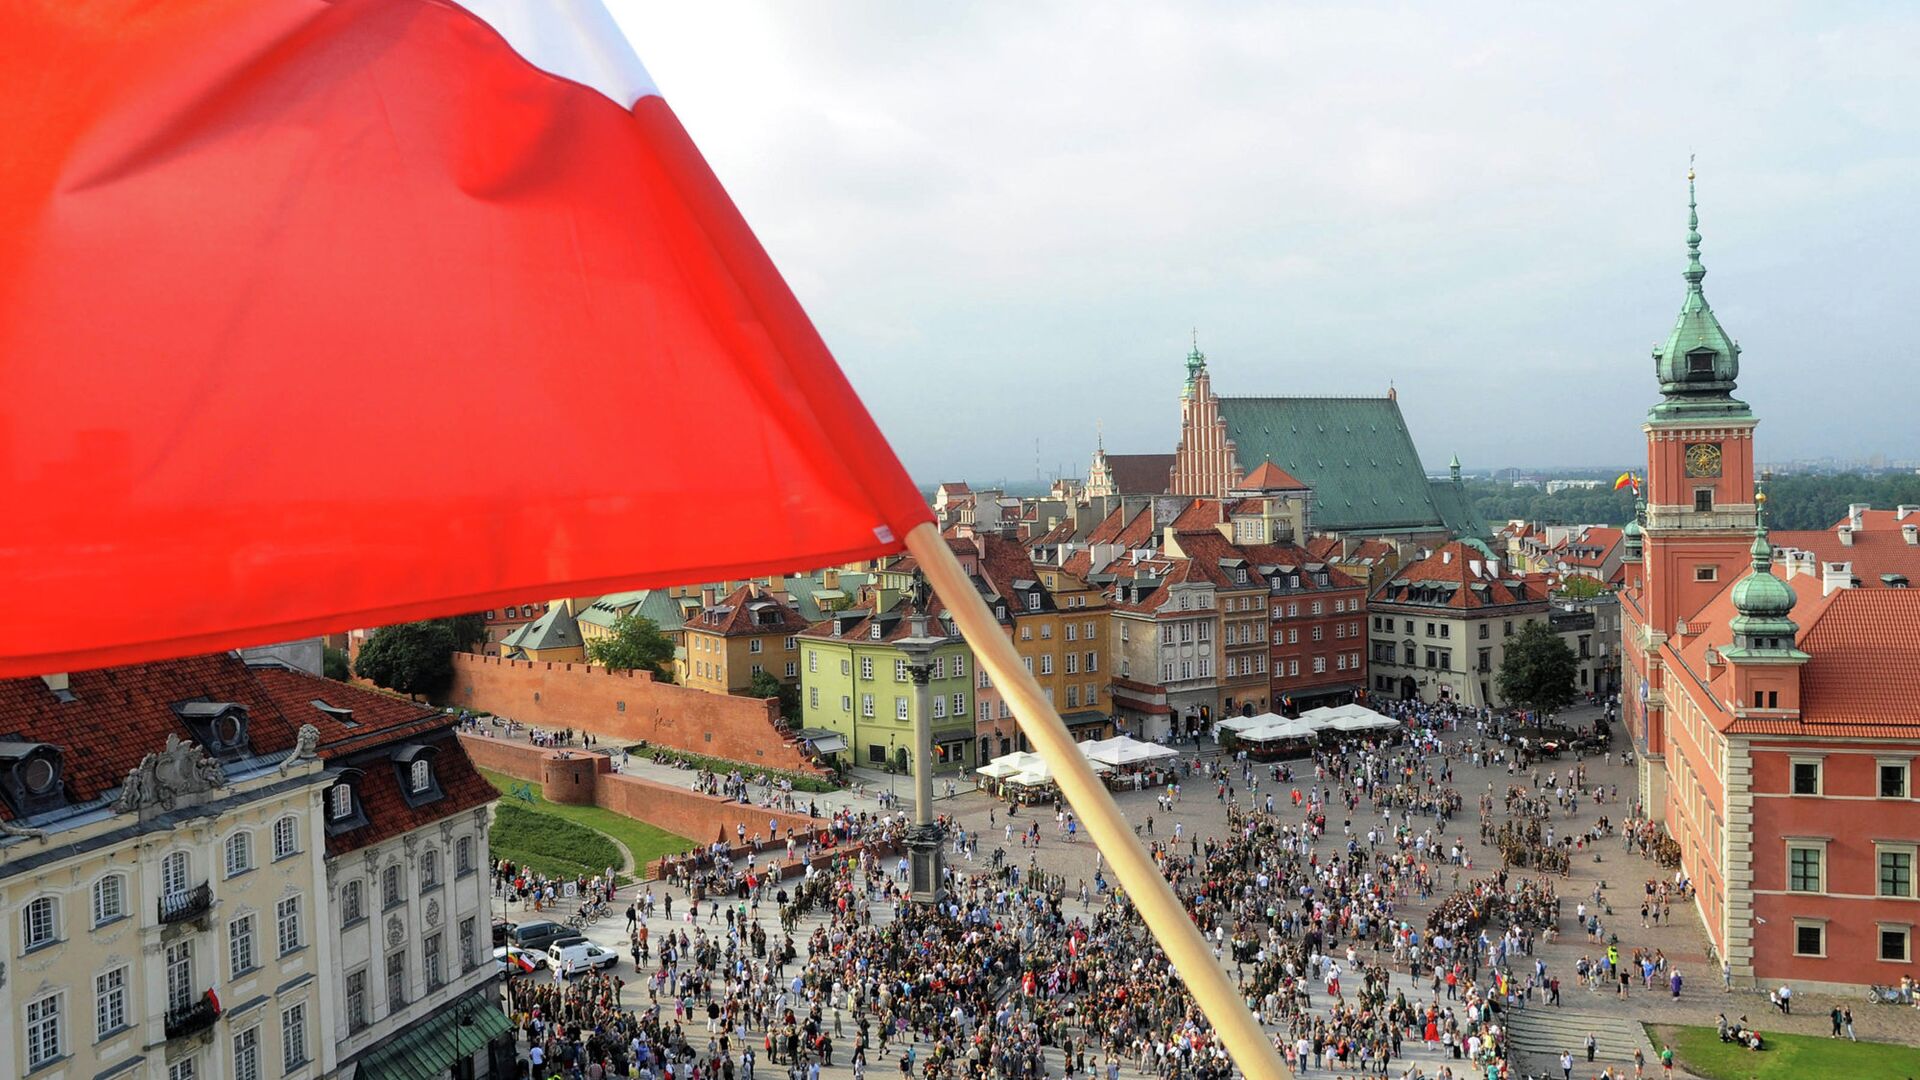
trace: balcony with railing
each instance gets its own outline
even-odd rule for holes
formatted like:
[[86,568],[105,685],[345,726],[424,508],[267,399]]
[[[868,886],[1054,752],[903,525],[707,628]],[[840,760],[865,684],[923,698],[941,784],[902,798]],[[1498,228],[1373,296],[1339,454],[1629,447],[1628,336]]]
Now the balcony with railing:
[[218,1020],[221,1010],[216,998],[210,990],[194,1002],[169,1009],[165,1017],[165,1037],[170,1040],[193,1035],[210,1027]]
[[212,897],[210,883],[202,883],[198,887],[180,892],[163,894],[158,900],[158,919],[163,924],[170,924],[203,916],[211,909]]

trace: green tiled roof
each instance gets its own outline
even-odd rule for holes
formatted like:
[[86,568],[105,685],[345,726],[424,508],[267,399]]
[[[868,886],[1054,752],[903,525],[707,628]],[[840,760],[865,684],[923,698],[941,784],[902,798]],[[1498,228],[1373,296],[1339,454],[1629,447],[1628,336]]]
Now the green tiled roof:
[[1463,487],[1450,479],[1448,480],[1429,480],[1430,495],[1448,529],[1453,535],[1465,538],[1480,538],[1490,534],[1484,521],[1473,507]]
[[554,649],[580,646],[582,642],[578,627],[574,619],[568,612],[566,602],[554,602],[540,618],[524,625],[507,636],[502,643],[506,649]]
[[649,589],[602,595],[578,617],[580,621],[610,630],[618,617],[625,614],[637,614],[652,620],[661,632],[670,633],[680,630],[685,623],[680,604],[663,589]]
[[1447,523],[1433,499],[1427,478],[1395,400],[1390,398],[1222,397],[1217,400],[1241,467],[1250,471],[1267,460],[1314,488],[1312,517],[1315,528],[1339,531],[1444,528]]
[[357,1076],[366,1080],[437,1080],[448,1075],[454,1062],[478,1054],[489,1042],[513,1028],[495,1003],[478,994],[467,997],[466,1024],[461,1024],[462,1011],[454,1006],[445,1007],[422,1020],[416,1021],[368,1050],[357,1062]]

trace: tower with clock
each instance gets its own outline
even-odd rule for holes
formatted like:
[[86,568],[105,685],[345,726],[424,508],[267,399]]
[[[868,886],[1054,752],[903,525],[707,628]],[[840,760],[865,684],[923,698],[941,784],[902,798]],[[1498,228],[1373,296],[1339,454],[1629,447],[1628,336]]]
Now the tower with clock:
[[[1741,348],[1724,330],[1705,298],[1694,177],[1690,169],[1685,297],[1674,328],[1651,353],[1662,399],[1651,408],[1643,425],[1647,448],[1645,500],[1638,522],[1641,556],[1637,565],[1628,567],[1625,653],[1633,668],[1623,709],[1633,736],[1646,756],[1662,757],[1663,681],[1656,655],[1660,643],[1685,629],[1685,621],[1747,571],[1756,521],[1753,437],[1757,421],[1748,405],[1734,396]],[[1641,792],[1655,813],[1662,800],[1657,792]]]

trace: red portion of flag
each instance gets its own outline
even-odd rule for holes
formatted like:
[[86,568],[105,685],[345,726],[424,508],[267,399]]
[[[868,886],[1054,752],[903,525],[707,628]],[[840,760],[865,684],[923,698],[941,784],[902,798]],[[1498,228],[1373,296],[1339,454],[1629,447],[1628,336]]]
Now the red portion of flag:
[[0,575],[17,618],[0,621],[0,676],[80,669],[462,611],[532,595],[571,595],[813,567],[887,552],[930,513],[773,266],[662,99],[645,96],[630,112],[597,92],[534,68],[463,8],[433,0],[212,0],[191,4],[33,0],[0,11],[0,131],[0,506]]

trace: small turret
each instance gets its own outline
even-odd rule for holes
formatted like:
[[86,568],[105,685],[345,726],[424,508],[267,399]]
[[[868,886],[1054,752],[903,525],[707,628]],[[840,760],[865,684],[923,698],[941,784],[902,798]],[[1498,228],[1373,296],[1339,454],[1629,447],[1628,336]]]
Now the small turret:
[[1664,401],[1652,408],[1652,419],[1669,419],[1687,416],[1749,416],[1748,405],[1732,397],[1738,376],[1740,347],[1722,328],[1704,295],[1702,283],[1707,272],[1701,259],[1694,171],[1688,170],[1689,198],[1688,263],[1683,275],[1688,287],[1676,325],[1665,342],[1655,347],[1652,354]]
[[1749,652],[1793,651],[1797,626],[1789,616],[1798,598],[1787,582],[1773,573],[1773,554],[1765,522],[1765,492],[1756,494],[1759,513],[1759,522],[1750,551],[1752,558],[1750,573],[1734,585],[1731,598],[1737,613],[1730,623],[1737,648]]

